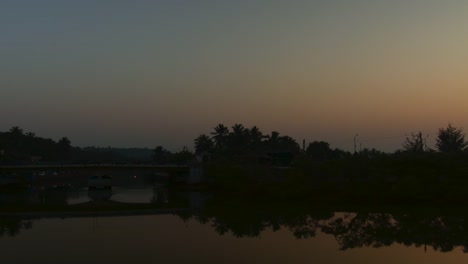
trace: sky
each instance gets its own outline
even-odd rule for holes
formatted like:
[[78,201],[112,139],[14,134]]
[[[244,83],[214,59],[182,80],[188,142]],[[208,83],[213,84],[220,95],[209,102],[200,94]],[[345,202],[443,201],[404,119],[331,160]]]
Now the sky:
[[302,141],[325,140],[333,147],[351,150],[356,133],[359,146],[389,151],[400,148],[406,135],[420,131],[433,140],[439,128],[445,127],[450,123],[457,127],[468,128],[468,2],[460,0],[367,0],[290,0],[200,1],[164,0],[156,1],[92,0],[2,0],[0,7],[0,131],[19,126],[40,136],[58,139],[66,135],[75,146],[154,147],[160,144],[173,151],[185,145],[193,149],[193,139],[202,133],[209,134],[219,122],[228,126],[239,123],[247,127],[256,125],[265,133],[276,131]]

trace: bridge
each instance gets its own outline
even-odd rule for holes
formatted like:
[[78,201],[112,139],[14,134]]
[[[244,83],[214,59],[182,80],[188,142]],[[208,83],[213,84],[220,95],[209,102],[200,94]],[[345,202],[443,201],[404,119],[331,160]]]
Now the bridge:
[[191,167],[187,165],[165,165],[143,164],[28,164],[26,165],[0,165],[0,170],[39,170],[68,169],[96,168],[143,168],[164,169],[187,169]]
[[147,177],[152,177],[158,175],[162,175],[171,180],[188,183],[196,183],[201,181],[203,172],[201,164],[183,165],[174,165],[170,164],[166,165],[144,164],[28,164],[26,165],[0,165],[0,172],[11,173],[21,173],[25,174],[29,173],[56,172],[57,175],[49,175],[48,178],[57,178],[59,173],[64,178],[86,178],[92,175],[109,175],[115,177],[134,175],[139,175]]

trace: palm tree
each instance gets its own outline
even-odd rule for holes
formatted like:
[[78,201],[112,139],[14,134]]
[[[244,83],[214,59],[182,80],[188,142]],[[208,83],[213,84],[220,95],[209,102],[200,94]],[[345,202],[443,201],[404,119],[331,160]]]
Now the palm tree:
[[241,124],[236,124],[232,126],[232,135],[236,136],[234,137],[239,137],[239,138],[244,136],[246,131],[245,127]]
[[254,126],[249,130],[249,139],[251,144],[253,145],[257,145],[261,142],[264,137],[262,133],[259,129],[258,127]]
[[249,134],[248,129],[247,129],[241,124],[236,124],[232,126],[232,131],[229,135],[228,147],[231,153],[235,154],[233,153],[239,154],[245,150],[247,149],[247,147],[249,140]]
[[254,148],[258,147],[262,142],[263,139],[268,137],[269,136],[264,136],[263,134],[257,126],[254,126],[250,128],[248,132],[249,132],[249,142],[251,147]]
[[198,154],[211,151],[213,147],[213,142],[210,137],[205,134],[201,134],[194,140],[195,146],[195,153]]
[[219,150],[219,148],[224,148],[227,135],[229,135],[229,129],[225,126],[223,124],[219,124],[214,128],[214,132],[211,132],[211,135],[213,135],[212,139],[214,139],[216,146]]
[[268,136],[268,140],[269,144],[274,145],[278,144],[279,140],[279,137],[280,133],[276,131],[272,131],[271,133],[272,134]]

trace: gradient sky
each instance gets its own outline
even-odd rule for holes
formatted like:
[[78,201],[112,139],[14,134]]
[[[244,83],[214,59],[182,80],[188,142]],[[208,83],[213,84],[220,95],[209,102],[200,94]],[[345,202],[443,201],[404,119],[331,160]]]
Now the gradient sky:
[[389,151],[400,148],[405,135],[422,130],[433,138],[438,128],[447,126],[449,122],[458,127],[468,128],[468,1],[411,0],[373,1],[369,0],[249,1],[206,0],[202,1],[134,1],[2,0],[0,7],[0,131],[4,131],[15,125],[44,137],[58,138],[66,135],[76,146],[152,147],[162,145],[172,150],[178,150],[184,145],[193,146],[193,139],[201,133],[209,133],[216,124],[232,125],[239,122],[248,127],[256,125],[265,133],[275,130],[293,137],[298,141],[326,140],[333,146],[351,150],[354,136],[357,132],[361,146]]

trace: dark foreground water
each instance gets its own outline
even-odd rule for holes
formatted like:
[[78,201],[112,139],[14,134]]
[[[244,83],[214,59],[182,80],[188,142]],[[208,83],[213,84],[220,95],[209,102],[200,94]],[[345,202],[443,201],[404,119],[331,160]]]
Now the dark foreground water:
[[[9,213],[0,211],[0,263],[231,263],[462,263],[468,261],[468,215],[462,208],[455,210],[436,210],[430,207],[423,210],[417,207],[362,210],[347,209],[335,210],[336,205],[323,207],[318,200],[314,205],[303,201],[271,202],[266,199],[259,201],[205,193],[170,190],[147,181],[136,181],[132,180],[108,190],[89,190],[83,186],[66,187],[42,186],[33,186],[30,190],[18,192],[0,192],[0,206],[7,208],[17,205],[23,208],[36,208],[34,212]],[[37,208],[65,208],[64,211],[43,212]],[[109,203],[113,206],[111,212],[104,213]]]
[[195,220],[184,221],[177,216],[165,215],[148,216],[104,217],[87,218],[43,219],[32,221],[32,228],[13,236],[5,236],[0,239],[1,263],[463,263],[468,257],[460,248],[446,254],[429,248],[411,246],[395,245],[379,248],[365,247],[343,251],[333,236],[319,233],[313,238],[297,239],[288,228],[281,228],[275,232],[270,229],[264,230],[259,237],[246,237],[240,238],[228,233],[221,235],[209,224],[202,224]]

